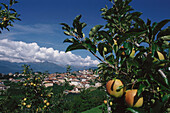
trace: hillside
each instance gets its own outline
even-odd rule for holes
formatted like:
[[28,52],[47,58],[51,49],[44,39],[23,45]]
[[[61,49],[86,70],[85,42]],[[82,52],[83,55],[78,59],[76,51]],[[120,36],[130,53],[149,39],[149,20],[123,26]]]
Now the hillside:
[[[0,61],[0,73],[9,73],[22,72],[22,65],[25,64],[30,65],[30,67],[34,70],[32,71],[39,72],[37,71],[42,72],[48,71],[50,73],[60,72],[61,73],[66,71],[66,66],[62,65],[58,65],[53,63],[46,62],[32,63],[34,62],[26,63],[17,63],[5,61]],[[75,67],[71,66],[72,71],[76,71],[86,69],[92,68],[94,69],[97,67]]]

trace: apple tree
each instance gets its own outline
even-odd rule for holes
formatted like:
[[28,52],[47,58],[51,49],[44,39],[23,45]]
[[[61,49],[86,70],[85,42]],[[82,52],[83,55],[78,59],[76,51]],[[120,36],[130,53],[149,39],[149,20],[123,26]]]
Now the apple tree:
[[49,90],[47,90],[43,84],[43,80],[44,76],[42,75],[31,75],[23,84],[24,89],[25,91],[25,95],[23,99],[21,101],[21,105],[20,103],[21,109],[21,111],[28,112],[42,112],[49,111],[51,106],[51,101],[52,95],[53,93]]
[[9,31],[8,25],[9,26],[13,26],[13,24],[16,20],[20,20],[19,16],[21,15],[19,14],[18,14],[16,10],[12,7],[14,4],[18,3],[18,1],[14,0],[9,0],[9,4],[1,3],[0,6],[0,30],[1,28],[0,32],[1,34],[1,30],[6,29]]
[[[101,9],[102,15],[101,13],[102,18],[106,21],[106,25],[97,25],[92,28],[89,33],[88,36],[83,33],[83,29],[87,24],[80,21],[82,16],[78,15],[73,21],[72,27],[65,23],[61,23],[64,34],[71,37],[64,40],[64,42],[70,43],[65,52],[81,49],[87,50],[99,60],[101,64],[98,64],[98,70],[100,74],[100,79],[104,86],[106,85],[107,94],[108,96],[107,100],[108,112],[132,112],[136,113],[141,112],[147,113],[146,112],[169,112],[169,94],[170,90],[169,85],[169,79],[168,75],[170,75],[169,70],[169,54],[170,26],[165,28],[166,24],[170,21],[170,19],[166,19],[159,22],[153,22],[148,18],[146,22],[139,17],[143,14],[141,12],[137,12],[128,4],[133,0],[109,0],[113,6],[111,8],[105,7]],[[120,96],[119,95],[120,91],[122,92]],[[116,97],[113,95],[116,93]]]
[[[33,74],[28,65],[23,65],[24,70],[23,68],[24,74],[27,72],[26,75],[26,80],[23,82],[22,83],[23,88],[21,89],[25,91],[24,96],[20,101],[20,103],[19,105],[21,109],[19,109],[23,112],[45,112],[50,111],[51,107],[52,107],[52,103],[51,103],[53,98],[53,94],[51,90],[48,90],[45,86],[43,82],[47,75],[43,74]],[[26,68],[27,71],[26,72],[25,70],[25,66]]]

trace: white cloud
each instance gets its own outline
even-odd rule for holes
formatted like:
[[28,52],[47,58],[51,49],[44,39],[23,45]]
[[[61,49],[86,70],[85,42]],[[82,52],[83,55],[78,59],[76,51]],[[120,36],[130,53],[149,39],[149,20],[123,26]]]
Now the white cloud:
[[0,41],[0,60],[4,60],[12,62],[43,62],[47,61],[53,63],[65,65],[70,64],[68,65],[77,66],[96,66],[99,62],[96,60],[92,60],[90,56],[85,57],[87,58],[83,58],[80,56],[76,56],[78,55],[73,54],[70,52],[64,53],[66,52],[62,51],[55,50],[52,48],[41,47],[36,44],[38,43],[27,43],[20,41],[12,41],[7,39],[3,39],[1,40]]

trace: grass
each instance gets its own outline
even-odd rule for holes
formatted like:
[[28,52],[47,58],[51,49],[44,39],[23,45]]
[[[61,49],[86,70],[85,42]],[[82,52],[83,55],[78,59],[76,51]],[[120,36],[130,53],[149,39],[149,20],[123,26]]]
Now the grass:
[[97,89],[96,87],[91,87],[87,89],[90,89],[90,91],[93,91]]
[[105,105],[103,104],[101,105],[96,107],[86,111],[82,112],[83,113],[102,113],[102,109],[101,108]]

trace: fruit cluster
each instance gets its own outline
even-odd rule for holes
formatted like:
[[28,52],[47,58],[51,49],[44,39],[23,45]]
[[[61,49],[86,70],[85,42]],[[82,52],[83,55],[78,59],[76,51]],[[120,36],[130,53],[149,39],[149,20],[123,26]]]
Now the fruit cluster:
[[[141,107],[143,104],[143,98],[140,94],[140,96],[137,95],[137,91],[139,90],[135,89],[127,90],[125,91],[125,88],[121,80],[117,79],[112,79],[114,80],[109,80],[106,85],[106,89],[108,94],[117,98],[120,97],[122,97],[125,92],[125,100],[125,101],[128,106],[133,107]],[[106,99],[104,102],[105,103],[107,103]]]
[[42,82],[44,78],[42,75],[31,75],[23,84],[24,89],[26,93],[25,92],[25,96],[21,101],[21,109],[25,110],[25,109],[29,111],[29,110],[37,112],[41,112],[49,110],[50,106],[51,106],[50,101],[53,93],[46,89]]

